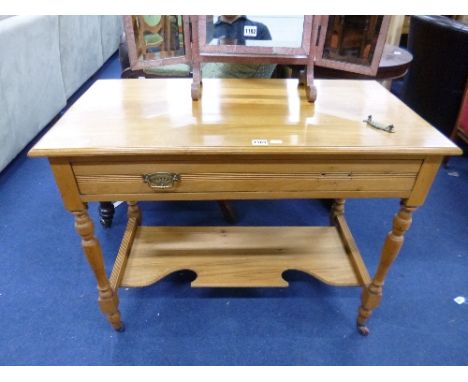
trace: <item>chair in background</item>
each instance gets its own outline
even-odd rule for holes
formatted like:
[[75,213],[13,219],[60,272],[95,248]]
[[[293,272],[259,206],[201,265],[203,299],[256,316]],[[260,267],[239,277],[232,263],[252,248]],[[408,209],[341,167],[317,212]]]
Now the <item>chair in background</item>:
[[180,48],[182,35],[179,29],[178,16],[170,15],[145,15],[143,16],[135,16],[135,31],[138,54],[143,56],[145,59],[152,58],[166,58],[175,56],[178,49]]
[[421,116],[447,136],[451,134],[456,121],[468,74],[468,25],[443,16],[412,16],[410,20],[410,26],[408,38],[408,49],[413,56],[413,61],[405,78],[402,89],[402,100]]
[[159,48],[163,43],[162,31],[164,22],[161,16],[136,16],[135,20],[136,22],[137,47],[139,55],[146,57],[149,49],[155,48]]

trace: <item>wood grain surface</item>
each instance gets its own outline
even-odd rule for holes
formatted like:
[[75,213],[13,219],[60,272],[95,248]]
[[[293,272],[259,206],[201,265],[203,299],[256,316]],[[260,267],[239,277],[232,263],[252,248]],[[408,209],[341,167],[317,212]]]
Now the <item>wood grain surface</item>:
[[[339,80],[318,80],[314,82],[319,93],[315,105],[308,102],[302,89],[298,89],[297,80],[251,79],[208,79],[203,81],[203,97],[198,103],[191,100],[191,79],[129,79],[125,80],[98,80],[35,146],[30,152],[30,156],[95,156],[175,154],[206,155],[226,154],[235,155],[253,154],[257,155],[284,154],[358,155],[375,154],[388,155],[461,154],[460,150],[447,138],[431,126],[378,83],[373,81]],[[362,121],[372,114],[374,120],[395,126],[395,133],[391,134],[371,128]],[[266,141],[268,145],[256,145],[254,140]]]
[[290,269],[303,271],[331,285],[356,286],[361,284],[339,235],[335,227],[138,227],[121,286],[126,287],[139,287],[149,285],[175,271],[189,269],[197,273],[197,277],[191,284],[195,287],[283,287],[289,285],[282,277],[283,272]]

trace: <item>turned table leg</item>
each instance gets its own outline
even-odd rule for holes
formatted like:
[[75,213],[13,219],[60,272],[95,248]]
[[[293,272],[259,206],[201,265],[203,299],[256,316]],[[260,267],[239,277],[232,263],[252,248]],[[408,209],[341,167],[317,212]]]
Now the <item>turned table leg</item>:
[[357,326],[359,331],[363,336],[369,333],[366,323],[375,308],[379,306],[382,296],[382,291],[385,277],[391,265],[396,258],[400,250],[404,240],[404,234],[410,227],[412,220],[412,214],[416,208],[414,207],[407,207],[403,202],[399,211],[394,217],[392,230],[389,232],[382,248],[380,261],[375,275],[369,286],[364,288],[361,297],[361,303],[357,320]]
[[82,239],[81,244],[84,252],[97,280],[98,288],[98,300],[101,310],[106,316],[114,329],[120,331],[124,329],[118,308],[119,303],[117,293],[111,287],[105,271],[101,247],[98,241],[94,235],[94,228],[93,223],[89,216],[88,211],[85,209],[78,211],[74,211],[75,219],[75,227]]

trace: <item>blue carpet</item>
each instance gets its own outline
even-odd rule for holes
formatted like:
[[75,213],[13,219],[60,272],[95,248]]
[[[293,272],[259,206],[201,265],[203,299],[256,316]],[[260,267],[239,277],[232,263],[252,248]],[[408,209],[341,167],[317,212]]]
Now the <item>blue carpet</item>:
[[[256,289],[192,289],[189,284],[195,275],[189,271],[178,272],[150,287],[120,291],[120,308],[127,330],[122,333],[114,332],[98,309],[95,281],[81,251],[78,237],[73,228],[73,217],[65,211],[46,159],[26,159],[26,148],[0,175],[0,262],[3,268],[0,283],[0,365],[468,365],[468,304],[456,304],[453,299],[458,296],[468,297],[468,204],[466,200],[468,185],[468,157],[453,158],[448,169],[441,169],[426,204],[414,214],[414,222],[401,253],[391,270],[384,289],[383,302],[369,321],[371,336],[361,337],[354,328],[361,289],[331,287],[299,272],[287,272],[290,288]],[[240,225],[295,225],[328,224],[328,206],[326,201],[292,200],[288,201],[234,201]],[[348,221],[365,260],[372,274],[378,261],[380,246],[391,225],[392,216],[398,209],[398,200],[349,200],[346,205]],[[163,202],[157,203],[141,203],[144,224],[177,225],[225,225],[216,202]],[[108,270],[113,262],[126,221],[125,207],[117,207],[113,228],[106,230],[96,223],[96,233],[102,245]],[[90,212],[97,223],[97,203],[90,203]],[[103,69],[112,71],[113,62]]]

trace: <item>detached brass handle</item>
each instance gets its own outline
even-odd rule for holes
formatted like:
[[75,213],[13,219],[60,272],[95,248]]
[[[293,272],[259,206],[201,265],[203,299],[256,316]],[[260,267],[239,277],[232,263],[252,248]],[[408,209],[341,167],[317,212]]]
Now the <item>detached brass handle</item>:
[[165,172],[154,172],[156,173],[144,174],[143,176],[144,182],[148,184],[151,188],[156,189],[169,189],[174,187],[174,183],[180,181],[180,175],[175,173]]
[[369,115],[367,120],[362,121],[365,122],[370,126],[376,129],[382,130],[387,132],[390,133],[394,133],[394,126],[393,124],[387,125],[377,122],[372,119],[372,115]]

